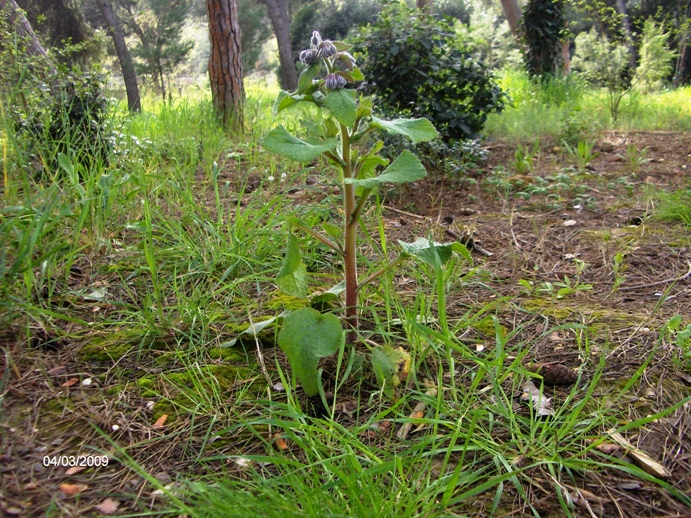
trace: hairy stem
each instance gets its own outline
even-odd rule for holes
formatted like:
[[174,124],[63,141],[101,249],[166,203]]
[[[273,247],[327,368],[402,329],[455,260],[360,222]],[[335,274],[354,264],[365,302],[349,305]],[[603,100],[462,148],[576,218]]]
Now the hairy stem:
[[[357,287],[356,236],[357,224],[352,217],[355,210],[355,186],[351,184],[344,184],[344,229],[345,239],[344,243],[345,255],[344,263],[346,287],[346,317],[348,324],[352,331],[348,333],[348,342],[353,343],[356,338],[356,331],[358,327],[357,312]],[[344,178],[351,178],[353,174],[350,157],[350,137],[347,127],[342,124],[340,126],[342,141],[343,174]]]

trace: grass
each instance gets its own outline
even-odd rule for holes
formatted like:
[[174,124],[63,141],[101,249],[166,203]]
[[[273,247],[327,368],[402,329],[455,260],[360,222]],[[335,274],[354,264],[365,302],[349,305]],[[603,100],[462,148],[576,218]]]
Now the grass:
[[[123,399],[128,390],[155,403],[152,418],[170,415],[170,433],[145,439],[108,439],[113,456],[168,496],[140,512],[185,513],[191,516],[491,516],[518,511],[528,516],[541,516],[540,499],[549,499],[560,516],[578,516],[574,502],[585,488],[605,487],[612,472],[638,478],[689,506],[689,496],[603,449],[609,429],[626,432],[645,428],[677,411],[688,399],[631,419],[625,403],[635,395],[641,377],[668,335],[663,328],[655,345],[622,386],[606,387],[602,382],[607,353],[615,348],[586,323],[556,324],[553,319],[523,310],[514,296],[498,294],[486,280],[492,273],[458,256],[443,267],[410,262],[363,290],[363,356],[381,344],[405,347],[411,358],[411,375],[392,391],[377,385],[371,372],[357,368],[358,355],[345,349],[321,375],[328,419],[314,419],[278,352],[250,339],[241,349],[222,348],[239,327],[308,303],[283,297],[272,286],[285,252],[284,216],[294,214],[313,226],[335,218],[328,176],[319,164],[307,168],[279,161],[259,148],[258,141],[274,122],[269,113],[272,95],[250,88],[247,109],[248,131],[243,139],[227,137],[216,125],[206,100],[159,105],[136,117],[113,117],[116,142],[111,163],[88,168],[67,161],[50,171],[49,181],[35,182],[29,157],[4,121],[6,179],[0,207],[0,332],[17,337],[15,347],[2,350],[7,359],[0,392],[7,391],[11,368],[30,348],[92,343],[104,336],[110,357],[98,378]],[[578,131],[601,129],[597,94],[584,93],[577,83],[554,83],[536,91],[515,74],[506,74],[504,84],[513,88],[517,107],[491,119],[487,130],[495,136],[528,140],[545,133],[564,136],[571,117]],[[541,376],[528,366],[531,352],[556,331],[571,336],[579,366],[579,381],[569,389],[540,388],[540,398],[551,398],[551,407],[545,416],[526,388],[530,382],[541,388]],[[367,214],[362,247],[367,251],[363,274],[375,272],[388,261],[390,249],[379,207]],[[302,235],[312,286],[327,290],[340,274],[321,244]],[[147,473],[148,448],[162,448],[188,468],[169,486]],[[568,174],[534,186],[530,195],[577,187],[577,177]],[[650,124],[670,125],[669,114],[648,100],[631,97],[639,114],[651,109]],[[95,413],[95,426],[108,436],[117,415]],[[478,304],[457,308],[453,299],[464,290],[475,294]],[[670,93],[665,99],[681,110],[684,96]],[[307,184],[307,175],[323,176],[322,185]],[[290,189],[316,195],[303,202]],[[675,198],[672,213],[686,205]]]
[[634,90],[623,98],[617,125],[612,126],[607,103],[606,92],[586,87],[576,76],[570,76],[564,79],[551,79],[539,84],[532,82],[523,71],[506,70],[499,78],[499,85],[510,94],[513,104],[500,114],[491,114],[484,129],[489,136],[515,142],[530,142],[550,134],[558,142],[565,140],[572,144],[608,129],[631,130],[655,130],[691,131],[691,87],[685,87],[675,90],[643,95]]

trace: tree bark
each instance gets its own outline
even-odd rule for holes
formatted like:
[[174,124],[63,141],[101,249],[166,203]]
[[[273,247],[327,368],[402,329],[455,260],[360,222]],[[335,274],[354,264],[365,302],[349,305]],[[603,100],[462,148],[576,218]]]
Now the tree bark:
[[237,131],[241,131],[243,127],[243,114],[244,92],[242,68],[242,54],[236,0],[206,0],[209,19],[209,28],[211,47],[209,62],[209,74],[214,108],[217,115],[225,127]]
[[24,40],[26,52],[31,56],[39,56],[49,61],[45,50],[39,41],[30,24],[17,4],[15,0],[0,0],[0,13],[6,17],[10,30],[15,29],[20,37]]
[[432,10],[432,0],[416,0],[416,7],[420,10],[427,14],[431,14]]
[[296,90],[298,83],[297,70],[296,70],[293,58],[289,32],[291,19],[288,9],[288,5],[286,0],[260,0],[267,6],[267,12],[272,24],[277,41],[278,47],[281,72],[281,86],[286,90]]
[[624,0],[616,0],[617,9],[622,18],[622,23],[626,36],[626,43],[629,55],[629,65],[632,71],[636,69],[636,51],[634,45],[634,40],[629,18],[627,9]]
[[519,25],[522,14],[521,8],[517,0],[501,0],[501,5],[509,25],[511,32],[516,40],[520,45],[520,40]]
[[136,75],[133,63],[126,44],[120,21],[115,14],[109,1],[107,0],[96,0],[99,9],[109,28],[119,60],[123,76],[128,102],[128,108],[130,112],[137,112],[141,111],[141,103]]

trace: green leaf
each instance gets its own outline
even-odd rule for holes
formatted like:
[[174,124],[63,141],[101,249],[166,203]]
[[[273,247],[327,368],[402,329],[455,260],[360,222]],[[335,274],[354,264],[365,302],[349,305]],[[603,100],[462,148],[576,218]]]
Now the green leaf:
[[306,267],[301,259],[298,240],[294,235],[289,233],[286,254],[281,269],[278,274],[275,281],[281,291],[289,295],[301,298],[307,298],[307,292]]
[[285,91],[281,91],[278,96],[274,105],[274,113],[277,114],[286,109],[304,100],[304,96],[300,95],[293,95]]
[[298,84],[297,94],[303,94],[312,87],[312,82],[319,74],[321,66],[321,61],[319,60],[315,63],[314,63],[304,70],[300,76]]
[[430,121],[426,119],[407,119],[403,118],[390,121],[383,120],[376,117],[372,117],[372,121],[369,127],[383,129],[390,133],[402,135],[411,139],[414,143],[430,141],[438,137],[439,134]]
[[436,266],[436,261],[435,256],[438,256],[441,264],[445,264],[451,257],[454,251],[458,253],[472,264],[472,259],[466,247],[458,242],[444,244],[432,241],[426,238],[418,238],[414,243],[408,243],[398,240],[399,243],[405,252],[432,266]]
[[325,292],[316,292],[311,296],[310,301],[311,305],[327,303],[338,299],[341,294],[345,291],[345,280],[340,282]]
[[372,366],[376,376],[379,385],[384,387],[385,392],[391,393],[393,389],[406,379],[410,371],[411,365],[411,360],[410,356],[406,351],[399,347],[395,349],[388,345],[375,348],[372,352]]
[[311,308],[304,308],[293,312],[284,319],[283,326],[278,337],[279,346],[286,354],[294,374],[300,382],[307,396],[313,396],[319,393],[318,374],[317,370],[319,359],[336,354],[342,342],[343,330],[339,320],[334,314],[322,314]]
[[264,139],[261,144],[265,149],[286,157],[297,161],[308,162],[320,156],[323,152],[335,149],[338,144],[338,139],[334,138],[325,140],[318,143],[312,143],[301,140],[293,136],[281,125],[271,131]]
[[353,184],[368,189],[373,189],[384,183],[392,183],[396,184],[413,182],[421,179],[426,176],[426,171],[424,167],[417,157],[405,149],[378,177],[360,179],[346,178],[343,182]]
[[352,47],[353,46],[342,41],[332,41],[338,52],[349,51]]
[[328,222],[323,222],[322,227],[327,234],[335,240],[337,241],[341,238],[343,231],[342,227]]
[[358,179],[367,179],[375,177],[376,169],[377,166],[384,166],[388,165],[388,161],[382,157],[375,155],[371,156],[366,156],[362,162],[362,164],[358,173]]
[[339,89],[330,92],[324,99],[324,106],[334,115],[337,120],[346,126],[350,127],[355,124],[357,106],[355,90]]
[[364,80],[364,76],[360,69],[356,66],[354,66],[350,72],[351,77],[352,76],[353,80],[357,82],[362,81]]
[[327,138],[336,137],[339,133],[338,128],[332,118],[327,118],[324,122],[323,126],[325,130]]
[[62,153],[58,153],[58,163],[63,170],[71,177],[75,175],[75,168],[73,163],[70,158],[66,155]]
[[244,334],[257,338],[261,331],[274,324],[274,322],[283,318],[291,312],[286,310],[274,317],[254,323],[250,323],[250,326],[245,330],[238,334],[238,336],[219,345],[223,348],[233,347],[242,340]]

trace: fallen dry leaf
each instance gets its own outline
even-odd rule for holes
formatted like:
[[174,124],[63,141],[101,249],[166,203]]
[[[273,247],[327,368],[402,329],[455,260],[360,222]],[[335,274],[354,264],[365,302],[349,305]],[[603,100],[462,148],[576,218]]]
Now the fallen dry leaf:
[[647,473],[661,479],[668,479],[672,477],[672,473],[664,466],[650,457],[647,453],[640,449],[631,445],[626,438],[613,430],[609,430],[608,433],[611,439],[627,450],[628,455],[632,457],[637,465]]
[[66,495],[73,496],[78,494],[86,490],[89,486],[82,484],[76,484],[64,483],[59,486],[60,491]]
[[527,381],[523,387],[523,393],[521,396],[521,400],[526,401],[530,401],[537,416],[546,416],[553,415],[554,411],[551,407],[551,398],[545,397],[543,393],[534,385],[532,381]]
[[47,374],[51,376],[56,376],[65,373],[67,367],[63,366],[58,366],[47,371]]
[[284,451],[288,449],[288,446],[285,440],[280,435],[280,433],[279,433],[274,434],[274,435],[276,447],[280,450]]
[[109,515],[114,514],[117,510],[120,504],[119,502],[110,498],[107,498],[99,505],[94,508],[102,514]]
[[162,414],[156,421],[153,426],[153,429],[159,429],[163,428],[168,417],[168,415],[166,414]]
[[621,449],[621,448],[618,444],[604,442],[596,446],[595,449],[604,453],[608,455],[612,455]]
[[75,467],[70,467],[65,473],[65,475],[69,476],[74,475],[81,472],[85,470],[86,468],[82,466],[73,466]]
[[78,378],[72,378],[70,379],[61,385],[61,387],[66,387],[64,388],[70,387],[76,384],[79,380]]

